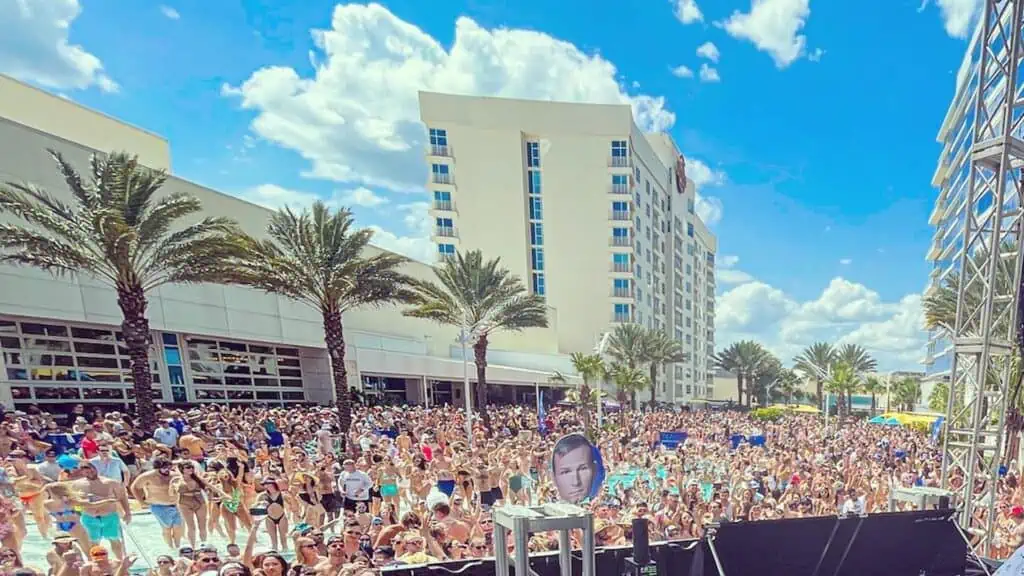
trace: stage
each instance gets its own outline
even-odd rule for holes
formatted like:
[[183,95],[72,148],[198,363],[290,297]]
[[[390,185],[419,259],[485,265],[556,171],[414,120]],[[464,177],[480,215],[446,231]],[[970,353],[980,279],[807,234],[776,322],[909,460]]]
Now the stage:
[[[833,516],[721,524],[711,539],[650,543],[650,554],[659,575],[666,576],[962,576],[967,574],[968,546],[954,521],[956,510],[932,510],[873,514],[868,516],[837,517]],[[496,574],[494,558],[488,558],[423,565],[386,568],[381,572],[390,576],[438,576],[448,572],[466,576],[491,576]],[[597,548],[595,555],[595,569],[598,576],[620,576],[631,573],[625,559],[634,555],[633,547]],[[558,551],[530,555],[530,568],[540,576],[565,576],[560,569]],[[582,574],[582,560],[578,551],[573,551],[571,574]]]

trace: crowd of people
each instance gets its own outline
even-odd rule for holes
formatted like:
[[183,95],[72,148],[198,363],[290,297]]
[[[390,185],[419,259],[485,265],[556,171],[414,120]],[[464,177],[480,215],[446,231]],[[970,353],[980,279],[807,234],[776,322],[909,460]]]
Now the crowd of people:
[[[598,546],[628,544],[633,518],[648,518],[652,541],[699,538],[707,524],[888,510],[890,490],[897,485],[938,486],[942,450],[919,431],[852,420],[826,428],[820,417],[793,414],[775,422],[763,422],[736,411],[631,411],[590,432],[603,460],[603,483],[589,494],[551,469],[552,452],[559,437],[583,431],[580,415],[575,408],[552,407],[542,416],[521,406],[490,408],[491,433],[475,420],[472,444],[466,439],[464,412],[454,407],[357,406],[344,450],[333,410],[319,407],[272,408],[208,406],[163,410],[156,429],[142,430],[128,414],[76,408],[69,414],[6,412],[0,425],[0,576],[111,576],[147,570],[155,576],[360,576],[383,567],[492,556],[494,551],[492,509],[504,503],[539,505],[575,490],[594,514]],[[998,554],[1004,557],[1017,548],[1024,533],[1023,497],[1015,464],[1000,479]],[[125,546],[136,525],[156,520],[164,545],[148,540],[141,560]],[[557,536],[543,533],[531,536],[530,551],[557,550]],[[686,440],[671,449],[660,442],[662,431],[686,431]],[[736,443],[736,436],[760,438],[758,442]]]

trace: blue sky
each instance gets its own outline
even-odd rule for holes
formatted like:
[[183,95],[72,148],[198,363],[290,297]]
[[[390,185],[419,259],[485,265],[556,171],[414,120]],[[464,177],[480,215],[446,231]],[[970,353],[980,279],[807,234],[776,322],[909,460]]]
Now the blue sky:
[[271,206],[323,197],[355,208],[360,223],[381,228],[380,243],[419,257],[430,253],[424,234],[422,175],[415,95],[417,89],[598,102],[633,102],[640,125],[667,128],[699,169],[704,212],[720,243],[718,344],[749,336],[763,341],[784,358],[817,339],[861,342],[888,368],[913,368],[923,355],[919,297],[929,269],[923,258],[932,235],[926,220],[936,191],[929,185],[939,149],[934,137],[947,107],[978,0],[827,2],[816,0],[662,0],[634,3],[523,0],[397,1],[371,6],[312,0],[170,0],[166,2],[94,0],[18,0],[0,7],[0,21],[16,23],[12,37],[0,40],[0,70],[169,138],[175,174]]

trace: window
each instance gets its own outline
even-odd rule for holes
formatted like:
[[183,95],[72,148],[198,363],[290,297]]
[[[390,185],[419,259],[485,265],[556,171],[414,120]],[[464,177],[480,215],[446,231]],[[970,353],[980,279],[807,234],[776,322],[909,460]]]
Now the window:
[[431,128],[429,131],[429,137],[430,145],[434,147],[443,147],[447,146],[447,135],[445,129],[437,129]]
[[624,158],[628,156],[628,152],[627,141],[623,140],[617,140],[611,142],[611,153],[612,157],[620,158]]
[[629,254],[621,253],[613,254],[613,264],[615,264],[617,268],[621,266],[628,268],[629,264]]
[[692,223],[687,223],[687,234],[690,238],[694,236],[694,228]]
[[541,173],[536,170],[528,170],[528,192],[532,195],[537,195],[541,194]]
[[624,187],[628,185],[628,176],[623,174],[615,174],[611,176],[613,186],[622,186]]
[[446,191],[434,191],[434,200],[437,202],[450,202],[451,198],[450,192]]
[[643,280],[643,272],[641,267],[638,263],[636,266],[635,274],[638,280]]
[[453,244],[438,244],[438,250],[439,256],[444,257],[450,257],[455,255],[455,248]]
[[540,167],[540,163],[539,142],[526,142],[527,162],[527,166],[533,168]]
[[535,272],[532,276],[532,282],[533,292],[538,295],[545,295],[545,278],[543,273],[539,272]]
[[630,312],[631,308],[629,304],[619,303],[613,304],[613,309],[616,319],[623,318],[626,320],[619,320],[622,321],[628,321],[628,317],[630,316]]
[[438,228],[453,228],[453,220],[450,218],[444,218],[440,217],[436,219],[436,224]]
[[629,207],[629,203],[624,201],[617,201],[612,203],[612,210],[617,213],[624,212],[628,211]]
[[694,253],[694,247],[693,243],[689,243],[687,246],[687,253],[692,256]]
[[709,253],[706,253],[706,259],[708,264],[712,266],[714,266],[715,262],[715,254],[711,252],[707,252]]
[[544,271],[544,257],[542,248],[532,248],[531,253],[532,269],[536,271]]
[[638,302],[642,302],[643,300],[643,294],[640,288],[636,288],[636,298]]
[[543,245],[543,225],[540,223],[530,223],[530,236],[531,244],[537,246]]
[[447,164],[432,164],[431,167],[432,178],[433,182],[446,184],[451,183],[450,168]]
[[[629,238],[629,230],[626,228],[617,227],[613,229],[613,237],[618,238]],[[618,254],[615,256],[619,256]]]
[[695,210],[694,200],[692,199],[688,199],[687,204],[687,209],[689,213],[693,214]]
[[630,279],[614,279],[613,285],[616,290],[628,290],[630,283]]
[[531,197],[529,201],[529,218],[532,220],[542,220],[542,202],[541,198],[537,197]]

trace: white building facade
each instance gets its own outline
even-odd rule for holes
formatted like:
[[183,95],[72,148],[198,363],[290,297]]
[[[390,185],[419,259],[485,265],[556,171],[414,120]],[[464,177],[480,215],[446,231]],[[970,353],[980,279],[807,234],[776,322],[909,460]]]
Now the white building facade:
[[686,178],[683,158],[668,134],[644,134],[634,123],[630,106],[581,104],[460,96],[420,92],[421,119],[429,133],[427,186],[433,196],[434,238],[440,259],[464,250],[479,249],[489,257],[498,257],[513,273],[527,279],[532,292],[544,296],[558,316],[557,348],[564,353],[591,351],[601,335],[618,324],[633,322],[663,331],[678,340],[691,356],[690,362],[670,367],[659,379],[658,400],[679,402],[707,396],[713,379],[710,358],[714,351],[714,262],[717,241],[695,212],[695,184]]
[[[319,313],[288,299],[244,288],[214,285],[167,285],[149,294],[148,314],[152,330],[151,356],[155,394],[160,403],[332,402],[333,388]],[[0,404],[22,408],[34,405],[47,409],[79,403],[123,407],[133,402],[130,366],[120,332],[121,315],[113,290],[86,276],[57,278],[30,268],[0,266]],[[123,150],[137,154],[144,165],[171,170],[170,147],[164,139],[0,75],[0,181],[29,182],[72,201],[46,150],[55,148],[85,173],[91,153]],[[398,308],[355,310],[344,315],[350,385],[384,400],[414,404],[464,401],[462,352],[454,329],[403,316]],[[559,314],[551,308],[549,327],[493,337],[487,376],[499,401],[531,403],[537,388],[549,388],[552,372],[572,373],[569,357],[558,350]],[[161,193],[186,192],[202,200],[205,214],[232,217],[250,234],[263,235],[270,211],[173,176]],[[404,271],[417,278],[433,278],[431,267],[411,261]]]

